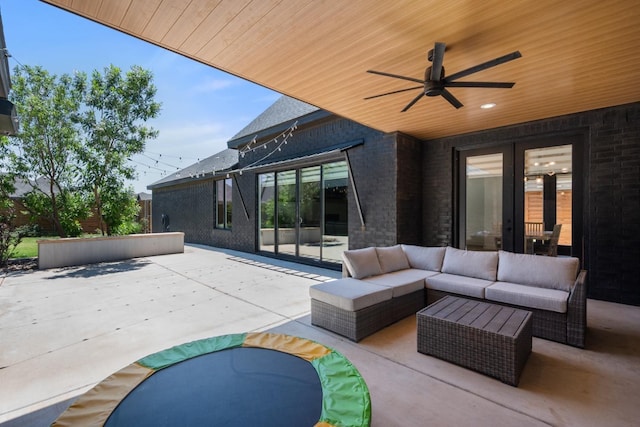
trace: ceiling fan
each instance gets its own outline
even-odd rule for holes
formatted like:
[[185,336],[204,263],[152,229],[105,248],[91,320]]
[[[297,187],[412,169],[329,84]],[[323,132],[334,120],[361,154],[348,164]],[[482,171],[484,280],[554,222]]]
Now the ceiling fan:
[[402,112],[406,111],[410,108],[424,96],[441,96],[445,99],[457,109],[464,105],[446,88],[453,87],[494,88],[512,88],[515,83],[509,82],[462,82],[454,81],[469,75],[504,63],[521,57],[520,51],[516,51],[453,74],[449,76],[445,76],[445,71],[443,65],[443,61],[446,45],[446,43],[436,42],[434,48],[428,52],[428,60],[433,64],[426,68],[424,80],[387,73],[373,70],[367,70],[368,73],[376,74],[389,77],[421,83],[421,86],[417,86],[385,93],[364,98],[366,100],[412,90],[423,89],[423,92],[417,96],[408,104],[404,108]]

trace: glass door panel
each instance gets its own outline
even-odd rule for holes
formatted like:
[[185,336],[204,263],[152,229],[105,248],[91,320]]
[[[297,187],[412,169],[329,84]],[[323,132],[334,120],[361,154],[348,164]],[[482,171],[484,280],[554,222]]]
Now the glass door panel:
[[525,223],[524,232],[525,252],[533,253],[543,250],[544,246],[549,244],[550,234],[556,224],[561,224],[560,235],[557,245],[572,247],[572,224],[573,220],[572,207],[573,202],[572,197],[572,144],[529,149],[524,151],[524,219]]
[[224,228],[225,224],[225,211],[224,196],[224,192],[225,180],[219,180],[215,181],[216,187],[216,192],[215,190],[216,198],[216,228]]
[[260,226],[259,235],[259,250],[269,252],[275,252],[275,173],[258,174],[258,184],[260,209],[259,210],[259,222]]
[[226,228],[231,229],[232,225],[232,196],[233,190],[232,181],[231,177],[224,180],[224,189],[225,207],[226,217],[225,216],[226,225],[225,223]]
[[338,162],[322,165],[324,206],[324,230],[322,242],[322,260],[330,262],[341,262],[341,253],[348,248],[348,201],[347,197],[348,189],[348,172],[347,165],[345,161]]
[[464,214],[465,222],[464,235],[462,239],[466,248],[470,250],[494,250],[502,248],[503,192],[503,170],[504,164],[503,153],[494,153],[486,155],[467,156],[465,164],[465,210]]
[[321,219],[322,215],[321,206],[321,166],[305,168],[300,170],[300,206],[299,210],[300,214],[299,223],[299,256],[320,260],[321,256],[322,240]]
[[556,217],[557,219],[557,223],[562,224],[562,227],[558,244],[562,246],[572,246],[572,237],[573,233],[572,226],[573,219],[572,208],[573,203],[572,178],[572,173],[568,173],[558,176],[556,189],[557,211]]
[[277,232],[277,251],[279,254],[296,255],[297,239],[297,232],[296,228],[297,222],[297,206],[296,183],[296,170],[277,172],[277,222],[276,226]]

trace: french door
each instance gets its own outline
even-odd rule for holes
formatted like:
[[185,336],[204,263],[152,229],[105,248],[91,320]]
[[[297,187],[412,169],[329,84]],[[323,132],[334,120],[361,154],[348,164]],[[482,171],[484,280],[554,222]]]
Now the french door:
[[514,241],[513,164],[513,149],[509,146],[487,148],[461,151],[458,152],[458,186],[459,190],[457,215],[458,219],[457,234],[457,247],[473,250],[494,250],[501,249],[513,251]]
[[519,142],[484,148],[457,151],[457,172],[456,223],[454,239],[458,247],[473,250],[491,250],[502,249],[518,253],[532,251],[535,244],[542,246],[549,240],[554,226],[559,225],[558,254],[581,256],[582,226],[582,153],[580,136]]

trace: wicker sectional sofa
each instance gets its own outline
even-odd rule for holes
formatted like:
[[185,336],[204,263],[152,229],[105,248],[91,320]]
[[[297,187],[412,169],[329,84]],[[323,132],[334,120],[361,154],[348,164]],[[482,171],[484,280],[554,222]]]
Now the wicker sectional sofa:
[[579,259],[566,257],[550,257],[512,253],[504,251],[467,251],[449,247],[425,247],[410,245],[398,245],[390,247],[374,247],[345,251],[343,255],[343,279],[315,285],[310,288],[312,323],[357,341],[403,318],[413,314],[425,306],[449,294],[525,309],[532,312],[533,335],[578,347],[583,347],[586,327],[586,270],[579,271]]

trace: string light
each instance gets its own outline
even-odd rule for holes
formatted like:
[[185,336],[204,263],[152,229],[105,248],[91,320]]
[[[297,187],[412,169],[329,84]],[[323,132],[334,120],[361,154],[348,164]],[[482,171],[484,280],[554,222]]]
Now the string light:
[[[260,143],[257,142],[257,135],[242,149],[238,150],[240,157],[244,158],[247,153],[252,153],[261,148],[268,151],[267,154],[238,170],[230,172],[242,175],[244,169],[252,167],[268,158],[275,153],[282,151],[282,146],[287,144],[289,139],[293,136],[293,132],[297,129],[297,120],[292,126],[275,137],[267,141]],[[182,178],[185,169],[198,168],[201,161],[200,157],[196,159],[196,163],[185,168],[167,162],[160,159],[174,158],[180,161],[194,159],[188,159],[182,156],[174,156],[148,151],[138,154],[154,163],[151,165],[129,158],[128,160],[148,169],[142,172],[146,175],[147,171],[156,171],[162,177],[167,176],[170,172],[168,169],[160,167],[162,165],[175,170],[175,178]],[[210,172],[212,177],[216,175],[215,168],[210,171],[203,169],[197,169],[189,173],[188,177],[198,179],[206,176]],[[226,173],[228,179],[231,173]],[[268,149],[271,144],[272,149]]]
[[257,149],[262,148],[267,151],[269,144],[278,144],[280,138],[283,138],[286,145],[286,140],[292,136],[293,131],[297,129],[297,121],[295,121],[293,125],[272,139],[268,141],[264,142],[260,144],[257,143],[257,136],[254,136],[253,138],[246,146],[239,150],[240,157],[244,157],[248,152],[255,152]]
[[278,138],[283,138],[277,146],[271,151],[266,155],[250,164],[245,166],[239,170],[239,174],[244,170],[253,166],[265,160],[276,152],[280,152],[283,145],[287,144],[288,139],[293,136],[293,131],[297,129],[297,120],[291,127],[273,139],[255,147],[251,148],[248,146],[255,143],[255,136],[250,144],[249,144],[243,149],[245,153],[249,151],[253,151],[261,146],[266,148],[268,144],[272,143],[277,143]]

